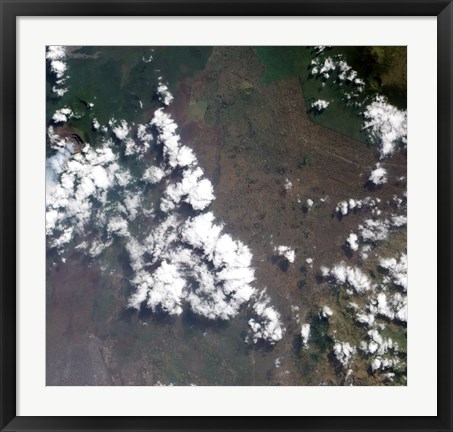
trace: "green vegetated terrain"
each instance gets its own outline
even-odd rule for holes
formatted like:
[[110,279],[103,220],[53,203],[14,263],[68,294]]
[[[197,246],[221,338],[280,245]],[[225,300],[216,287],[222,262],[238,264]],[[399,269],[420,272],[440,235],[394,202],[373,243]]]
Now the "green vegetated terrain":
[[[263,78],[266,82],[286,79],[290,77],[299,77],[308,110],[312,101],[322,98],[330,102],[329,108],[320,115],[310,113],[312,119],[320,124],[364,142],[368,140],[362,129],[363,124],[360,117],[363,107],[354,105],[345,101],[341,90],[334,78],[326,81],[312,76],[310,63],[316,54],[315,47],[267,47],[262,46],[254,48],[256,54],[265,66],[265,74]],[[407,65],[407,47],[363,47],[329,47],[322,53],[327,57],[342,55],[347,63],[358,72],[358,76],[365,81],[365,90],[358,100],[359,105],[378,94],[386,95],[390,103],[401,109],[406,109]]]

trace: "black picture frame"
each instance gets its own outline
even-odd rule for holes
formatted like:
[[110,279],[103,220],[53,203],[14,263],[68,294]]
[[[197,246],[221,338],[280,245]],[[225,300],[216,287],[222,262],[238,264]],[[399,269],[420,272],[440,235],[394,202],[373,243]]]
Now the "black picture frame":
[[[204,430],[242,431],[249,430],[287,430],[291,429],[332,431],[353,430],[395,431],[400,430],[437,431],[451,431],[453,427],[452,406],[452,304],[451,255],[452,241],[451,232],[452,138],[453,24],[453,6],[451,0],[329,0],[241,1],[237,0],[197,1],[170,0],[162,1],[97,1],[81,0],[77,1],[47,0],[12,1],[0,0],[1,26],[1,140],[0,149],[1,171],[0,179],[1,197],[0,264],[1,286],[0,296],[1,314],[0,431],[125,431],[162,430],[171,431]],[[16,290],[16,132],[16,18],[22,16],[141,16],[151,16],[354,16],[437,16],[437,68],[438,88],[437,92],[438,132],[438,298],[438,379],[437,383],[438,415],[433,417],[193,417],[16,417]]]

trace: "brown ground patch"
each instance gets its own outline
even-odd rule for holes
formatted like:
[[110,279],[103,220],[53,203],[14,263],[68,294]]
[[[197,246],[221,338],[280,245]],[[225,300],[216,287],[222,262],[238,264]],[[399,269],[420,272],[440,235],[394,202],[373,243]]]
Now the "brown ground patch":
[[[307,313],[332,295],[327,286],[316,283],[314,274],[320,265],[330,265],[341,260],[348,261],[341,247],[350,232],[356,229],[364,216],[351,215],[339,222],[332,214],[337,202],[345,199],[379,195],[383,203],[395,193],[401,194],[401,189],[394,178],[406,174],[406,160],[404,155],[398,155],[386,165],[393,180],[382,189],[371,192],[364,187],[369,174],[377,160],[375,149],[312,122],[308,116],[300,84],[296,78],[266,84],[261,80],[264,70],[251,49],[246,47],[215,48],[204,72],[189,86],[181,87],[186,99],[174,107],[175,120],[180,124],[183,141],[191,144],[208,176],[214,181],[217,200],[210,206],[215,214],[226,223],[226,229],[251,247],[255,261],[257,286],[266,287],[287,322],[292,322],[287,330],[297,338],[300,329],[292,317],[291,305],[300,306],[300,317],[303,323]],[[202,100],[208,102],[204,122],[186,121],[188,100]],[[296,262],[286,268],[284,262],[273,258],[273,246],[284,244],[296,248]],[[291,358],[293,340],[289,337],[280,342],[274,350],[286,359]],[[276,382],[298,384],[304,381],[291,375],[276,374]],[[309,212],[304,208],[309,197],[315,202]],[[294,184],[288,192],[283,188],[287,178]],[[314,259],[314,268],[310,269],[304,260],[309,257]],[[284,370],[293,370],[290,365],[283,365]],[[310,162],[304,166],[307,157]]]

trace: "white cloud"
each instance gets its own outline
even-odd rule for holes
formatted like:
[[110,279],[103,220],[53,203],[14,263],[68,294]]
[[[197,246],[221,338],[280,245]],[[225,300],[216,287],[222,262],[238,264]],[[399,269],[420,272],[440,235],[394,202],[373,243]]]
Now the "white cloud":
[[48,46],[46,56],[46,58],[52,61],[53,60],[60,60],[66,57],[66,50],[64,46],[52,45],[54,46]]
[[396,216],[392,216],[391,221],[393,227],[397,227],[397,228],[407,225],[407,216],[403,215],[394,215]]
[[55,76],[57,80],[55,85],[52,88],[53,93],[60,97],[64,95],[68,90],[67,88],[59,88],[58,86],[64,83],[66,80],[65,74],[68,68],[65,60],[67,55],[65,47],[61,46],[53,45],[55,46],[48,46],[47,48],[46,57],[49,62],[50,66],[50,70]]
[[67,69],[66,63],[60,60],[52,60],[51,63],[51,69],[58,79],[62,78]]
[[56,94],[57,96],[61,97],[69,91],[69,88],[59,88],[55,86],[52,86],[52,92]]
[[[95,150],[86,144],[79,153],[73,154],[73,145],[69,144],[60,148],[52,157],[48,158],[46,165],[46,211],[49,215],[46,229],[49,236],[56,235],[58,231],[73,227],[73,234],[82,232],[86,223],[93,217],[93,202],[105,205],[107,197],[107,191],[117,184],[115,175],[121,171],[116,161],[117,157],[107,143]],[[99,215],[93,219],[99,223],[102,207],[98,211]],[[60,248],[62,243],[57,241],[54,246]]]
[[367,314],[363,312],[358,312],[355,318],[357,322],[364,324],[368,326],[372,326],[374,324],[375,320],[375,316],[371,313]]
[[154,311],[158,311],[159,309],[172,315],[178,315],[182,313],[182,308],[181,303],[185,295],[186,280],[182,277],[176,265],[169,263],[165,259],[151,275],[144,271],[139,271],[132,282],[138,288],[129,301],[129,307],[139,308],[141,303],[146,300],[146,305]]
[[155,111],[151,124],[156,127],[159,133],[158,136],[157,141],[163,145],[163,151],[168,163],[171,168],[192,166],[196,164],[197,160],[192,150],[186,146],[181,146],[179,136],[176,132],[177,128],[177,124],[171,119],[170,115],[166,114],[161,108]]
[[385,338],[375,329],[368,330],[368,340],[365,340],[360,343],[360,348],[367,356],[371,360],[370,365],[373,372],[391,369],[400,364],[400,360],[396,355],[399,349],[398,344],[390,338]]
[[367,275],[362,272],[358,267],[350,267],[343,263],[339,263],[330,269],[326,267],[321,267],[321,271],[324,277],[330,277],[331,283],[338,284],[344,284],[355,290],[358,294],[362,294],[373,289],[374,288],[370,280]]
[[387,181],[387,173],[386,169],[383,168],[380,163],[376,163],[376,168],[372,171],[368,180],[377,185],[385,184]]
[[48,128],[47,133],[48,138],[52,149],[57,149],[57,150],[62,147],[65,147],[71,142],[65,138],[61,138],[55,131],[54,127],[51,124]]
[[391,320],[396,320],[402,322],[407,322],[407,297],[397,293],[393,295],[388,295],[382,292],[377,295],[376,298],[372,299],[369,305],[369,310],[375,315],[380,315],[388,318]]
[[368,259],[369,253],[370,252],[372,248],[370,244],[364,244],[359,254],[362,260],[364,261]]
[[114,216],[108,221],[107,228],[107,232],[110,234],[115,234],[119,236],[129,237],[128,226],[128,222],[124,219],[118,216]]
[[391,369],[400,364],[400,360],[396,357],[392,358],[384,358],[377,356],[379,357],[374,358],[371,363],[371,367],[373,371],[382,370],[386,370]]
[[337,204],[336,211],[337,213],[341,213],[343,215],[347,215],[348,213],[349,208],[348,207],[348,203],[347,201],[343,201]]
[[386,259],[380,258],[380,266],[388,271],[389,275],[384,281],[388,283],[390,282],[400,287],[405,291],[407,291],[407,286],[408,282],[407,275],[407,255],[402,253],[399,259],[391,258]]
[[63,245],[70,242],[72,240],[74,228],[72,227],[68,227],[63,231],[61,235],[53,239],[52,244],[51,242],[52,247],[59,248]]
[[323,318],[327,318],[327,319],[333,315],[333,311],[332,310],[329,306],[325,305],[322,309],[320,313],[320,316]]
[[131,138],[128,138],[124,140],[125,148],[124,152],[125,156],[138,155],[141,157],[144,154],[149,150],[150,146],[148,142],[144,141],[140,141],[138,142]]
[[387,239],[389,235],[389,227],[390,223],[387,219],[384,220],[366,219],[363,224],[359,225],[360,234],[364,242],[373,242],[382,241]]
[[358,238],[357,234],[353,233],[351,233],[347,239],[346,241],[352,251],[357,251],[359,246],[358,242]]
[[274,344],[282,338],[285,331],[285,329],[282,325],[280,318],[280,314],[272,307],[268,305],[269,301],[270,300],[266,297],[257,300],[253,307],[256,317],[249,319],[249,325],[252,331],[252,339],[255,344],[260,340],[263,340],[271,344]]
[[319,99],[311,103],[311,108],[316,110],[319,112],[321,112],[325,110],[330,104],[331,103],[325,100]]
[[293,263],[294,263],[295,259],[295,251],[289,247],[281,245],[282,246],[278,246],[274,247],[274,252],[276,252],[278,256],[283,256],[288,262]]
[[218,225],[214,224],[215,216],[211,211],[198,216],[188,219],[181,229],[182,239],[193,247],[202,250],[205,255],[212,261],[214,253],[217,243],[218,242],[224,225]]
[[368,341],[362,341],[360,345],[361,350],[368,354],[380,355],[381,356],[385,354],[389,351],[393,351],[397,353],[399,348],[397,343],[390,338],[385,338],[379,333],[377,329],[372,329],[367,332],[369,339]]
[[50,61],[50,68],[57,78],[58,79],[63,78],[65,71],[66,73],[67,66],[64,60],[66,57],[66,51],[65,47],[58,45],[54,45],[47,48],[46,58]]
[[152,184],[156,184],[160,182],[165,176],[165,171],[159,167],[155,166],[153,166],[146,169],[142,177],[143,180]]
[[[363,80],[358,77],[358,73],[349,66],[345,60],[343,55],[339,54],[334,56],[325,56],[325,50],[318,50],[315,54],[318,56],[311,61],[311,74],[316,77],[321,77],[325,80],[332,78],[335,74],[338,80],[340,81],[339,88],[345,83],[352,84],[355,90],[359,93],[363,91],[365,84]],[[358,95],[352,91],[348,94],[345,90],[343,93],[345,97],[349,96],[348,100]]]
[[[130,241],[127,247],[131,257],[132,267],[137,271],[144,271],[143,255],[146,251],[151,255],[153,263],[163,259],[177,267],[179,278],[186,280],[186,288],[179,304],[183,305],[185,301],[195,313],[210,319],[229,319],[237,315],[242,305],[250,301],[256,292],[255,288],[251,285],[254,280],[254,272],[250,265],[252,256],[248,248],[240,242],[234,240],[227,234],[221,234],[223,226],[214,224],[214,215],[210,213],[205,213],[184,221],[180,220],[175,214],[171,215],[156,228],[152,232],[143,245]],[[138,294],[132,298],[131,303],[137,305],[138,298],[143,298],[145,288],[141,285],[137,286]],[[154,274],[148,276],[153,279]]]
[[352,362],[353,358],[356,353],[356,347],[352,345],[348,342],[344,342],[336,341],[333,347],[333,353],[335,357],[344,368],[349,368]]
[[181,301],[184,296],[184,289],[186,285],[185,279],[181,277],[177,267],[173,264],[169,264],[164,260],[162,263],[153,274],[151,289],[148,294],[147,305],[153,309],[154,311],[158,305],[165,311],[169,313],[178,315],[182,312]]
[[381,202],[380,198],[375,198],[367,197],[363,199],[351,199],[342,201],[338,203],[335,209],[336,213],[344,216],[350,213],[351,211],[356,212],[360,210],[370,209],[373,211],[377,208],[377,204]]
[[[128,135],[130,131],[130,128],[125,120],[122,120],[120,124],[112,128],[113,133],[114,133],[119,140],[125,140],[125,139]],[[114,124],[117,122],[113,120],[112,120],[108,123]]]
[[139,124],[137,127],[137,137],[144,143],[148,143],[152,141],[153,141],[153,137],[151,133],[148,131],[148,127],[147,125]]
[[364,114],[366,120],[363,127],[368,133],[373,142],[378,146],[381,158],[389,156],[394,152],[399,143],[407,145],[407,112],[399,110],[395,107],[389,104],[387,100],[384,96],[376,96],[373,102],[366,107]]
[[184,171],[182,180],[177,183],[170,184],[165,191],[161,203],[160,207],[162,211],[167,212],[174,210],[180,202],[185,202],[191,205],[194,210],[202,210],[209,206],[211,202],[215,199],[211,182],[207,179],[202,179],[203,171],[200,167],[193,169],[191,168]]
[[162,101],[167,106],[172,102],[174,98],[172,94],[170,92],[167,85],[161,82],[159,82],[157,89],[157,93],[159,97],[160,101]]
[[300,331],[301,336],[302,344],[304,348],[309,348],[308,342],[309,340],[311,329],[311,328],[310,324],[306,323],[301,326],[301,333]]
[[130,192],[128,192],[128,193],[123,201],[128,214],[128,220],[133,221],[137,216],[142,208],[142,202],[141,195],[136,193]]
[[65,107],[56,111],[53,115],[52,120],[56,123],[62,123],[66,122],[69,118],[73,117],[73,113],[71,109],[69,107]]
[[115,181],[116,181],[119,186],[124,187],[128,186],[131,183],[132,179],[131,175],[130,175],[129,171],[125,170],[120,170],[118,165],[114,164],[113,164],[109,167],[111,167],[111,171],[114,172]]

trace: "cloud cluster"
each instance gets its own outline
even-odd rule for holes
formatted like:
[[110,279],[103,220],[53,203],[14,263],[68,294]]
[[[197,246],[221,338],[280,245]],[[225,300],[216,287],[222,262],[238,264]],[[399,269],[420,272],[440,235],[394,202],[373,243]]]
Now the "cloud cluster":
[[[365,84],[363,80],[358,77],[358,73],[349,66],[341,54],[333,56],[324,56],[324,50],[317,51],[317,57],[312,60],[310,74],[316,77],[321,77],[325,80],[330,79],[334,71],[340,85],[347,84],[353,85],[359,93],[363,92]],[[350,98],[358,96],[354,92],[350,93]]]
[[383,337],[376,329],[368,330],[368,339],[361,342],[359,347],[370,359],[370,365],[373,372],[391,369],[400,364],[400,360],[396,355],[399,349],[398,344],[390,338]]
[[311,108],[319,112],[321,112],[325,110],[330,104],[331,103],[325,100],[319,99],[311,103]]
[[351,233],[346,240],[346,244],[347,243],[349,248],[353,251],[357,251],[359,247],[358,238],[357,234],[353,233]]
[[389,229],[391,225],[387,219],[368,219],[358,226],[359,230],[362,241],[366,243],[371,243],[386,240],[389,235]]
[[398,293],[391,295],[381,292],[376,297],[372,299],[368,307],[371,313],[385,317],[391,320],[396,320],[402,322],[407,322],[407,296],[403,296],[402,294]]
[[161,181],[166,175],[165,171],[161,168],[157,166],[152,166],[148,168],[147,168],[144,173],[142,177],[143,180],[151,184],[156,184],[161,182]]
[[[391,320],[393,324],[403,324],[407,322],[407,258],[404,253],[397,257],[383,258],[376,255],[372,262],[373,267],[377,261],[381,271],[374,282],[358,267],[354,268],[342,263],[336,265],[331,268],[324,266],[320,268],[322,276],[335,287],[346,286],[346,293],[350,296],[357,295],[362,298],[358,301],[362,306],[350,300],[346,313],[350,313],[358,326],[367,329],[368,340],[362,341],[360,348],[368,363],[373,374],[378,373],[384,378],[392,380],[396,373],[404,370],[405,364],[398,355],[398,346],[392,338],[387,339],[379,333],[385,329]],[[372,218],[366,219],[359,225],[357,233],[351,233],[347,239],[346,244],[350,250],[359,251],[363,262],[368,258],[368,254],[378,243],[387,239],[393,230],[403,227],[408,222],[405,214],[391,214],[386,218]],[[363,200],[340,201],[334,211],[342,216],[360,209],[371,208],[371,213],[375,216],[379,216],[377,206],[380,201],[367,198]],[[332,352],[339,362],[346,368],[350,367],[349,355],[353,347],[346,347],[336,341]],[[405,210],[405,198],[394,197],[385,203],[397,210]],[[322,319],[325,314],[321,311],[319,315]]]
[[[132,265],[138,276],[132,282],[137,291],[130,297],[129,306],[137,308],[144,302],[154,310],[159,309],[171,314],[177,315],[181,313],[184,302],[188,304],[193,312],[209,319],[231,319],[238,314],[241,306],[249,302],[256,294],[256,290],[252,285],[254,278],[254,272],[251,266],[252,257],[249,249],[239,241],[233,240],[229,234],[223,233],[223,226],[214,223],[216,217],[210,212],[184,220],[174,214],[165,219],[160,226],[153,230],[143,244],[139,244],[134,238],[127,245]],[[264,339],[273,343],[281,338],[282,331],[278,329],[278,313],[267,304],[267,300],[257,301],[254,306],[256,316],[250,325],[255,330],[254,341]],[[151,265],[162,262],[165,268],[172,265],[163,286],[162,276],[158,275],[157,293],[155,272],[146,271],[144,256],[146,252],[151,257]],[[165,285],[170,297],[163,297]]]
[[407,286],[408,282],[407,273],[407,255],[402,253],[399,259],[393,258],[385,258],[380,259],[380,266],[388,271],[388,275],[384,279],[384,283],[391,283],[401,288],[407,292]]
[[357,351],[356,347],[347,342],[336,341],[333,346],[333,353],[338,362],[345,368],[348,369],[353,361],[353,358]]
[[[242,305],[250,301],[256,293],[256,289],[252,286],[254,279],[254,271],[251,265],[252,256],[249,249],[241,242],[233,239],[229,234],[223,233],[223,226],[214,224],[215,216],[209,212],[184,220],[176,214],[171,215],[152,231],[143,244],[132,238],[127,247],[133,268],[138,276],[132,281],[137,290],[129,301],[129,306],[137,308],[144,302],[153,310],[160,309],[170,314],[179,315],[182,311],[182,304],[187,303],[193,312],[209,319],[230,319],[237,315]],[[146,269],[144,254],[150,255],[150,265],[161,263],[158,269],[164,264],[164,268],[171,266],[165,286],[174,285],[177,289],[171,292],[171,301],[162,296],[162,278],[159,274],[156,294],[156,270],[151,272]],[[270,332],[269,324],[262,328]],[[164,299],[165,303],[160,302]]]
[[215,198],[212,184],[209,179],[203,177],[203,170],[199,167],[186,169],[183,173],[182,180],[177,183],[170,184],[167,188],[161,201],[160,207],[163,212],[168,212],[174,210],[181,202],[185,202],[191,205],[194,210],[205,210]]
[[356,314],[355,319],[357,322],[365,325],[369,327],[370,326],[372,326],[375,322],[375,315],[374,315],[371,313],[366,313],[361,311]]
[[325,305],[321,310],[320,313],[320,317],[326,319],[330,318],[333,314],[333,312],[331,308],[329,306]]
[[249,325],[252,332],[252,339],[254,343],[258,342],[260,340],[266,341],[270,344],[274,344],[282,338],[285,331],[281,321],[280,315],[276,309],[269,305],[269,297],[261,295],[260,298],[255,301],[253,308],[256,316],[249,320]]
[[55,84],[52,88],[52,91],[58,96],[62,96],[69,90],[62,85],[67,81],[67,77],[64,76],[67,70],[67,65],[65,61],[66,56],[67,56],[65,47],[61,46],[54,45],[54,46],[47,46],[46,58],[50,64],[50,70],[55,76],[56,80]]
[[[335,213],[340,219],[346,215],[367,209],[371,211],[372,218],[365,219],[358,227],[358,232],[350,234],[346,241],[346,246],[352,251],[360,251],[360,255],[363,260],[368,259],[368,252],[379,242],[386,240],[392,231],[399,229],[407,224],[407,217],[404,215],[392,214],[390,219],[384,218],[377,218],[383,213],[377,206],[382,201],[378,198],[373,198],[367,197],[361,200],[353,199],[341,201],[336,205]],[[396,204],[397,209],[404,209],[403,199],[395,200],[399,198],[395,196],[393,200]],[[374,180],[378,183],[382,181],[375,177]],[[392,204],[388,200],[386,204]]]
[[[70,143],[60,147],[56,153],[47,160],[46,165],[46,234],[54,238],[50,245],[58,248],[72,240],[75,233],[82,233],[88,222],[95,222],[99,225],[107,222],[101,208],[106,206],[108,191],[119,184],[118,177],[126,174],[125,170],[120,167],[117,162],[118,158],[108,142],[94,150],[89,144],[85,144],[79,153],[74,153],[74,145]],[[111,233],[115,232],[114,225],[110,225]],[[124,229],[118,232],[124,233]],[[100,249],[99,245],[94,249]]]
[[287,178],[286,178],[284,186],[285,190],[287,190],[288,191],[292,189],[293,185],[293,183]]
[[304,348],[309,348],[308,342],[309,340],[311,329],[311,327],[309,323],[306,323],[301,326],[301,330],[300,335],[301,333],[301,338],[302,344]]
[[407,225],[407,216],[403,215],[392,215],[391,220],[392,227],[394,227],[398,228]]
[[177,125],[170,116],[161,109],[156,110],[150,124],[156,128],[158,132],[157,142],[163,145],[163,154],[166,160],[166,162],[173,170],[177,167],[187,167],[196,165],[198,161],[191,148],[180,143],[180,137],[177,133]]
[[[407,224],[407,217],[403,215],[393,215],[390,219],[382,218],[383,219],[373,218],[367,219],[358,225],[358,233],[351,233],[346,240],[346,244],[349,249],[353,251],[359,251],[359,254],[363,261],[369,257],[369,252],[380,242],[384,241],[389,238],[390,233]],[[372,213],[377,214],[382,213],[374,206]],[[336,208],[342,210],[341,203],[340,202],[340,206]]]
[[407,206],[407,192],[404,192],[402,197],[398,197],[397,195],[393,195],[391,202],[397,209],[401,209],[406,210]]
[[112,127],[112,131],[119,140],[125,140],[128,135],[130,131],[130,128],[125,120],[120,120],[122,121],[118,124],[116,120],[114,119],[110,119],[108,124]]
[[295,259],[295,250],[290,248],[290,247],[282,245],[278,246],[274,246],[274,252],[278,255],[284,257],[288,262],[293,263],[294,263]]
[[64,107],[60,109],[59,109],[53,114],[52,119],[55,123],[63,123],[65,122],[74,115],[72,111],[69,107]]
[[316,76],[321,75],[327,80],[330,76],[330,72],[335,70],[336,68],[336,64],[334,60],[330,57],[329,57],[322,59],[323,61],[319,60],[321,59],[316,58],[311,61],[311,74]]
[[[71,143],[60,139],[53,129],[49,129],[49,138],[57,152],[47,160],[47,199],[46,230],[50,246],[63,253],[67,244],[82,234],[91,241],[84,240],[75,247],[93,257],[98,256],[115,242],[126,249],[132,274],[130,281],[134,291],[128,301],[128,306],[139,309],[144,304],[152,310],[179,316],[186,307],[204,318],[228,320],[237,316],[243,306],[250,304],[252,312],[249,325],[253,341],[264,340],[273,344],[282,338],[284,332],[279,313],[270,304],[270,298],[257,290],[253,285],[255,278],[250,249],[240,241],[233,238],[207,209],[215,198],[213,186],[200,167],[192,149],[180,143],[177,125],[163,109],[158,109],[149,124],[136,126],[112,118],[109,123],[114,140],[121,142],[120,147],[110,138],[96,149],[85,143],[80,152]],[[143,190],[146,183],[155,185],[160,183],[166,186],[160,200],[160,213],[156,215],[152,208],[145,208]],[[160,166],[147,166],[142,157],[153,141],[153,133],[163,156]],[[140,162],[133,174],[121,166],[121,153]],[[187,209],[183,205],[192,207],[192,216],[187,218]],[[160,91],[170,101],[163,86]],[[151,218],[145,225],[143,217]]]
[[383,96],[376,96],[372,103],[367,106],[364,112],[365,123],[363,127],[368,133],[371,139],[378,147],[381,158],[389,156],[393,153],[400,144],[404,146],[407,144],[407,112],[398,109],[388,103],[387,99]]
[[375,168],[371,173],[368,180],[374,184],[377,185],[385,184],[387,181],[387,173],[386,169],[383,168],[380,163],[377,163]]
[[350,288],[351,288],[358,294],[363,294],[373,289],[374,287],[368,276],[357,267],[351,267],[342,262],[329,269],[330,268],[324,266],[320,269],[323,277],[328,279],[333,284],[345,285]]
[[319,54],[326,50],[327,49],[331,47],[329,46],[315,46],[314,49],[317,54]]
[[377,204],[381,202],[380,198],[375,198],[367,197],[363,199],[351,199],[338,202],[337,207],[336,205],[335,211],[338,215],[345,216],[351,212],[355,212],[366,209],[372,209],[372,213],[376,213],[377,208]]
[[172,94],[170,92],[167,85],[161,82],[162,78],[163,77],[159,77],[159,81],[157,89],[157,94],[161,102],[168,106],[173,100],[174,98]]
[[67,147],[70,143],[71,147],[71,153],[73,150],[73,146],[72,141],[65,137],[66,138],[61,138],[55,131],[54,127],[51,124],[48,128],[47,133],[48,141],[50,145],[50,147],[54,150],[59,150],[60,148]]
[[[153,140],[153,136],[150,131],[151,125],[138,124],[136,127],[136,136],[132,137],[132,127],[124,119],[118,122],[115,118],[110,118],[109,124],[115,137],[123,144],[124,154],[127,157],[136,155],[140,158],[150,150],[150,144]],[[96,130],[100,126],[98,122],[92,124]]]

